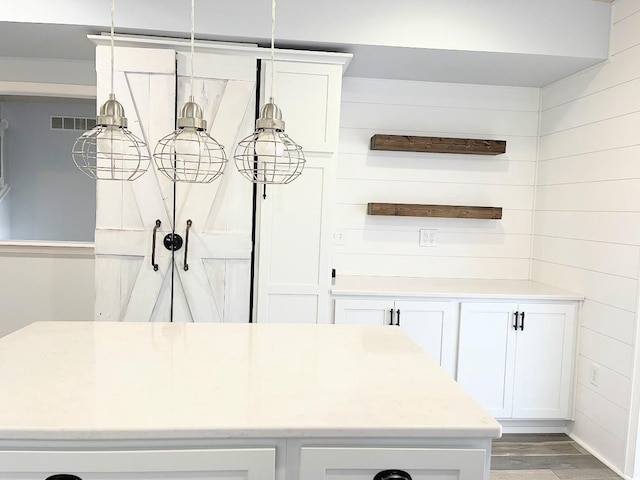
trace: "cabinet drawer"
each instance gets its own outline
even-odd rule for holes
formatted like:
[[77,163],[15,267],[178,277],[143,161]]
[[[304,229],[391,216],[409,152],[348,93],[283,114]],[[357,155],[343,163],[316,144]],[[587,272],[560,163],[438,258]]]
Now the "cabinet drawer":
[[84,480],[175,480],[187,478],[215,478],[219,480],[275,480],[275,448],[261,448],[255,449],[168,450],[123,451],[0,451],[0,480],[44,480],[54,474],[73,474]]
[[377,473],[386,470],[401,470],[410,474],[413,480],[480,480],[485,478],[486,451],[482,449],[403,448],[310,448],[302,448],[300,464],[300,480],[372,480]]

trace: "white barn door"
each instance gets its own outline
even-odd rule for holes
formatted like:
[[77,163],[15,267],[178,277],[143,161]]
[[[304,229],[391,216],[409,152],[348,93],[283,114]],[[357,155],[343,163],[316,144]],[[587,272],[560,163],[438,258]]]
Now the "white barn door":
[[[162,239],[172,228],[173,184],[152,168],[136,181],[98,181],[95,242],[96,266],[96,286],[95,319],[111,321],[168,321],[170,317],[171,283],[171,255],[162,245]],[[152,150],[159,139],[174,128],[176,65],[174,49],[116,48],[114,86],[116,97],[124,106],[131,132],[146,142]],[[98,46],[96,50],[97,96],[99,103],[107,99],[110,87],[110,52],[108,47]],[[158,229],[155,262],[159,266],[156,272],[151,263],[152,235],[156,220],[160,220],[162,226]]]
[[[211,184],[176,184],[174,198],[174,184],[151,165],[150,171],[133,182],[99,181],[97,188],[96,239],[96,319],[116,321],[219,321],[248,322],[249,316],[252,198],[252,185],[239,175],[231,158],[223,176]],[[116,49],[115,94],[126,110],[130,131],[146,141],[152,153],[160,138],[175,129],[176,114],[190,92],[190,68],[188,56],[168,49],[122,47]],[[224,145],[228,156],[232,157],[235,143],[253,130],[256,80],[256,61],[252,58],[198,52],[195,65],[195,98],[203,109],[211,135]],[[110,53],[107,47],[97,46],[98,99],[108,98]],[[172,231],[175,210],[175,232],[185,239],[187,220],[191,220],[187,260],[189,269],[184,269],[185,245],[173,255],[163,245],[163,237]],[[156,237],[155,260],[157,271],[152,266],[152,238],[157,219],[162,223]]]
[[[187,254],[188,269],[184,268],[185,247],[176,252],[174,283],[174,305],[173,322],[249,322],[252,212],[252,184],[240,175],[233,160],[233,152],[237,143],[253,131],[255,120],[255,98],[257,64],[255,58],[196,52],[194,67],[194,94],[196,102],[202,107],[210,135],[224,146],[229,161],[222,176],[210,184],[176,183],[176,233],[186,238],[187,221],[191,221]],[[191,94],[189,55],[178,53],[178,109]]]

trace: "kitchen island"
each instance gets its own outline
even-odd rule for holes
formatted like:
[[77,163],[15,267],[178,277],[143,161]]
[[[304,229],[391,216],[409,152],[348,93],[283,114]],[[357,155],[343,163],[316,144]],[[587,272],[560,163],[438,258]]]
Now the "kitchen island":
[[43,480],[54,474],[72,474],[83,480],[112,479],[232,479],[269,480],[372,479],[383,470],[405,471],[415,480],[488,480],[491,440],[500,436],[501,426],[400,330],[380,326],[318,325],[38,322],[0,340],[0,479]]

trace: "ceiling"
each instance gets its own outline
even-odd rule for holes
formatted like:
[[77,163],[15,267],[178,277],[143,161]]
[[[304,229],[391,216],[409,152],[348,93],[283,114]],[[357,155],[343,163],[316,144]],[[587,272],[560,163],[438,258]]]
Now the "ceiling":
[[[589,22],[593,23],[594,13],[590,11],[572,21],[572,11],[559,12],[566,24],[554,24],[542,10],[529,12],[530,16],[539,15],[537,32],[530,28],[523,13],[514,8],[512,15],[520,15],[516,22],[505,16],[491,29],[483,30],[473,23],[476,12],[470,12],[466,18],[457,10],[455,18],[446,20],[440,30],[436,31],[437,22],[421,28],[422,18],[434,17],[437,10],[421,13],[422,17],[416,21],[399,18],[395,25],[382,14],[369,18],[365,25],[345,18],[323,20],[321,10],[305,14],[297,0],[289,0],[292,21],[279,28],[277,46],[284,48],[299,48],[353,53],[354,57],[346,74],[360,77],[523,86],[543,86],[606,59],[608,43],[608,16],[605,32],[595,30]],[[107,29],[96,20],[104,17],[104,12],[96,11],[84,18],[68,20],[90,24],[30,23],[25,15],[14,15],[20,22],[0,22],[0,57],[43,59],[63,59],[91,64],[94,60],[94,45],[87,39],[87,35],[100,34]],[[243,21],[241,13],[245,11],[237,2],[231,7],[239,10],[228,12],[229,18],[240,17],[239,23],[229,20],[218,24],[210,23],[196,30],[198,40],[248,42],[268,46],[268,26],[253,19]],[[153,21],[124,21],[117,33],[151,35],[186,38],[188,25],[172,21],[171,14]],[[149,16],[149,9],[163,0],[131,0],[131,17]],[[479,7],[482,2],[510,4],[512,9],[517,0],[448,0],[448,5],[465,3]],[[538,1],[568,2],[575,9],[578,3],[583,5],[608,3],[608,0],[535,0]],[[318,28],[312,24],[315,16],[320,23],[330,23],[332,28]],[[350,16],[365,19],[365,10],[355,9]],[[611,8],[607,5],[606,9],[597,9],[597,15],[608,15]],[[325,0],[313,5],[323,5],[332,1],[339,6],[341,0]],[[67,18],[56,12],[55,23]],[[381,32],[382,25],[394,27],[388,32]],[[486,23],[491,16],[478,19],[478,23]],[[405,29],[414,29],[407,36]],[[401,0],[406,3],[418,0]],[[22,0],[33,3],[38,0]],[[133,8],[135,2],[140,10]]]

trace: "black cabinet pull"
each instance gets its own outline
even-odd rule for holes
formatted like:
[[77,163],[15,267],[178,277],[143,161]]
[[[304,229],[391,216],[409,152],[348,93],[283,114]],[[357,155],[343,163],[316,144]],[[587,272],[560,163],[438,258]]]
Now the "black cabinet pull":
[[393,326],[394,325],[393,320],[393,316],[394,312],[393,308],[391,309],[390,310],[390,321],[389,325]]
[[155,223],[155,226],[153,230],[152,246],[152,250],[151,263],[154,270],[154,271],[158,271],[158,265],[155,261],[156,243],[156,234],[158,229],[161,225],[161,222],[158,218]]
[[74,475],[68,474],[56,474],[46,478],[45,480],[83,480],[79,477]]
[[397,315],[396,322],[396,326],[400,326],[400,309],[397,309],[396,314]]
[[185,237],[185,245],[184,260],[184,264],[183,268],[185,272],[189,270],[188,259],[188,254],[189,236],[189,232],[192,225],[192,220],[190,219],[185,223],[187,223],[187,227]]
[[517,330],[518,328],[518,318],[519,312],[517,311],[515,312],[514,313],[514,322],[513,326],[514,330]]
[[525,320],[525,312],[521,312],[521,321],[520,328],[522,332],[524,330]]
[[400,470],[386,470],[378,473],[373,477],[373,480],[412,480],[412,478],[407,472]]

